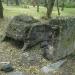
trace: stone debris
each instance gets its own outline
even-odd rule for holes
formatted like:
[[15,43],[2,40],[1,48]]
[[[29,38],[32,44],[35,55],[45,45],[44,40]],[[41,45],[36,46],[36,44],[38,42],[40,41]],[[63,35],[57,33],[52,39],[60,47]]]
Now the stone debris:
[[11,62],[1,62],[0,65],[0,70],[6,72],[10,72],[14,70],[14,69],[10,63]]
[[18,72],[13,72],[7,74],[9,75],[29,75],[29,74],[17,71]]
[[58,70],[66,61],[67,60],[60,60],[55,63],[52,63],[51,65],[51,63],[46,66],[45,66],[42,68],[41,69],[42,72],[46,73],[50,72],[54,72]]
[[53,18],[49,20],[45,23],[43,23],[37,20],[30,16],[24,15],[17,15],[19,16],[15,16],[11,21],[9,24],[8,28],[7,26],[6,37],[8,37],[18,41],[23,41],[24,44],[22,49],[23,51],[28,50],[26,51],[31,50],[31,48],[39,44],[40,44],[40,47],[43,53],[43,56],[47,58],[49,60],[51,60],[56,61],[61,59],[69,55],[74,52],[75,46],[75,37],[74,39],[75,35],[75,18],[73,17],[59,17]]

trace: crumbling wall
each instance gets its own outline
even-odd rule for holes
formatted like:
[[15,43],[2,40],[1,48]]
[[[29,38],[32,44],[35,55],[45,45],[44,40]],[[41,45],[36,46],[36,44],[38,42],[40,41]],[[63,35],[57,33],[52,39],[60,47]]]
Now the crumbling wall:
[[25,15],[22,15],[14,17],[14,19],[10,22],[6,32],[6,36],[12,38],[16,40],[19,40],[24,41],[24,45],[22,49],[23,50],[31,49],[31,47],[33,47],[38,44],[40,44],[40,48],[41,48],[43,52],[43,56],[50,60],[50,59],[54,60],[58,60],[65,57],[66,56],[74,52],[75,46],[75,18],[73,17],[59,17],[53,18],[49,20],[45,23],[44,22],[42,23],[39,21],[30,16]]
[[32,23],[34,23],[38,21],[39,20],[37,20],[30,16],[24,15],[17,15],[19,16],[15,16],[10,22],[7,28],[6,35],[8,37],[12,38],[16,40],[21,40],[21,42],[24,38],[25,37],[26,37],[31,27]]
[[[55,46],[53,44],[53,48],[52,48],[49,50],[46,51],[48,52],[44,55],[46,55],[48,59],[58,60],[64,58],[64,57],[69,55],[74,52],[75,46],[75,18],[73,17],[60,17],[52,19],[49,21],[49,24],[54,25],[58,25],[60,28],[60,33],[58,39],[58,41]],[[51,54],[50,50],[53,49],[53,51]]]

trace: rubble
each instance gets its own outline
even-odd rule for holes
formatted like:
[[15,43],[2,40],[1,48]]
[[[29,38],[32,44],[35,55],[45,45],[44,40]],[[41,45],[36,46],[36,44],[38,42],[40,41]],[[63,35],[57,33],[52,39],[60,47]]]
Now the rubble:
[[22,50],[25,51],[25,50],[29,50],[33,47],[39,44],[40,44],[40,47],[43,53],[43,56],[47,58],[48,60],[52,60],[55,61],[63,58],[69,55],[74,52],[75,46],[75,37],[74,39],[75,35],[75,18],[73,17],[59,17],[53,18],[49,20],[45,23],[43,23],[37,20],[30,16],[24,15],[18,15],[20,16],[15,16],[11,21],[9,24],[9,25],[6,32],[6,37],[9,37],[18,41],[19,39],[19,41],[23,41],[24,43]]

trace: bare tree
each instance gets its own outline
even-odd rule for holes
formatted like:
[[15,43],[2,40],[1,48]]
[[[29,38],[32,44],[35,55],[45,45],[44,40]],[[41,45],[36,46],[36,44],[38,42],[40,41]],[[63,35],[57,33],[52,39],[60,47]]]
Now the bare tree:
[[44,6],[47,7],[47,0],[45,0],[45,2]]
[[57,1],[57,7],[58,15],[60,15],[60,12],[58,0]]
[[0,18],[3,18],[3,8],[1,0],[0,1]]
[[31,0],[31,2],[34,8],[36,5],[36,0]]
[[37,10],[38,13],[39,11],[39,0],[36,0]]
[[61,12],[62,11],[64,10],[64,0],[62,0]]
[[48,0],[47,11],[47,16],[48,18],[51,17],[52,12],[55,1],[56,0]]
[[8,0],[7,1],[7,7],[8,5]]
[[15,0],[17,6],[18,5],[19,7],[19,0]]

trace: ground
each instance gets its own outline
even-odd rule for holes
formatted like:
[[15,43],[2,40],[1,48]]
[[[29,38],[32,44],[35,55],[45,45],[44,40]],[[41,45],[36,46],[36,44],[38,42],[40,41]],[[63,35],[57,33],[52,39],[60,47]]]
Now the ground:
[[[20,14],[25,14],[33,16],[37,18],[39,18],[43,16],[46,16],[46,8],[41,6],[40,5],[40,10],[41,11],[37,12],[37,8],[32,6],[29,6],[29,8],[24,8],[16,6],[6,6],[5,4],[3,5],[4,9],[4,16],[14,16]],[[63,10],[62,12],[60,7],[61,16],[74,16],[75,14],[75,8],[65,8],[64,11]],[[53,10],[52,16],[57,16],[58,15],[57,8],[55,6]]]
[[[36,72],[37,75],[41,75],[43,74],[39,74],[39,69],[40,71],[39,65],[35,66],[28,67],[21,65],[20,64],[20,60],[22,53],[21,49],[16,47],[17,46],[12,45],[10,42],[4,41],[5,42],[0,42],[0,62],[11,62],[11,63],[15,69],[15,71],[30,72],[31,73],[35,72],[34,73]],[[8,24],[10,20],[11,20],[13,16],[20,14],[27,13],[25,14],[31,15],[37,18],[39,18],[45,15],[46,13],[45,9],[46,10],[44,7],[40,7],[40,11],[38,14],[36,11],[36,7],[34,8],[31,6],[28,8],[27,9],[23,8],[19,7],[21,8],[17,7],[12,6],[14,7],[11,6],[9,7],[5,5],[4,6],[4,17],[5,15],[4,19],[0,19],[0,40],[4,39],[3,38],[1,38],[5,36],[5,32]],[[61,69],[63,71],[65,71],[69,73],[68,75],[75,75],[75,68],[74,64],[75,66],[75,61],[74,57],[75,57],[73,54],[71,57],[70,55],[67,59],[67,61]],[[61,11],[61,15],[72,16],[74,16],[75,15],[74,12],[75,14],[75,9],[73,8],[65,8],[65,9],[62,13]],[[42,61],[45,66],[48,62],[49,63],[51,62],[44,59],[42,60],[44,61]],[[56,8],[54,8],[53,15],[54,16],[55,15],[56,17],[57,13]],[[0,71],[0,75],[6,75],[6,73]],[[68,74],[64,74],[62,75],[66,75]]]

